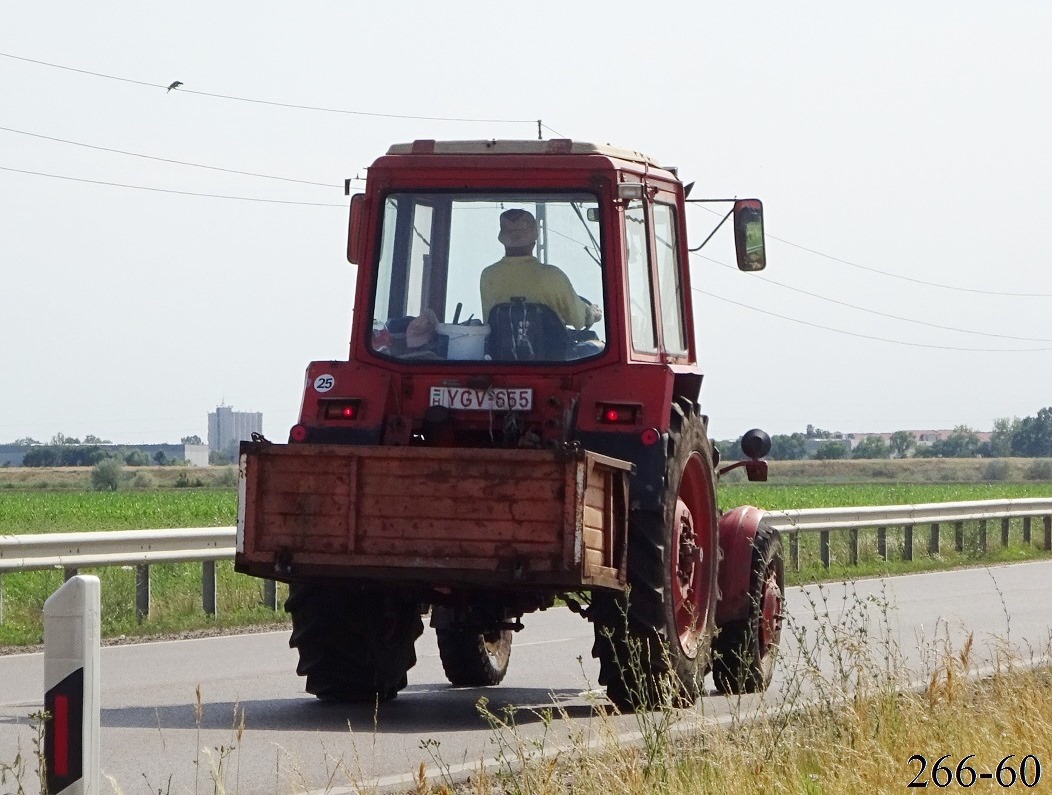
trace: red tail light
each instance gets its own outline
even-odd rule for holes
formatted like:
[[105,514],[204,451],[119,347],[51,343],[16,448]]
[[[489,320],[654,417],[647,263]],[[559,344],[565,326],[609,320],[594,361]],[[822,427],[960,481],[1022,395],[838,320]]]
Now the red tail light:
[[361,400],[357,399],[348,400],[344,399],[341,400],[330,400],[320,401],[319,405],[321,418],[325,420],[352,421],[359,419],[361,411]]
[[297,442],[303,442],[307,439],[308,432],[307,428],[303,425],[297,424],[290,429],[290,441]]
[[597,407],[597,422],[608,424],[628,425],[637,423],[642,412],[641,404],[599,403]]

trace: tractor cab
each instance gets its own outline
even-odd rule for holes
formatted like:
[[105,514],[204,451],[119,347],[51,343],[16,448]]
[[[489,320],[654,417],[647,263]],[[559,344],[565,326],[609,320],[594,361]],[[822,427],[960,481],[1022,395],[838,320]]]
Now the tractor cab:
[[[485,363],[582,364],[607,359],[694,363],[693,327],[684,221],[685,195],[675,173],[637,152],[565,140],[544,141],[422,141],[394,146],[369,169],[369,191],[353,198],[348,258],[359,265],[357,351],[362,360],[444,367]],[[762,209],[758,201],[735,204],[735,235],[741,268],[752,270],[763,268]]]

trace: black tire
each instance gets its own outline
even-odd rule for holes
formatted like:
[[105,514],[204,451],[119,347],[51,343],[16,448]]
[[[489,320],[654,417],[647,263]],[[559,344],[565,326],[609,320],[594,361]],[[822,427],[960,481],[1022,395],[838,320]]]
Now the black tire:
[[775,528],[761,521],[753,542],[751,562],[749,613],[748,617],[722,626],[714,642],[713,677],[717,690],[725,694],[742,694],[762,692],[767,689],[772,681],[778,647],[780,642],[784,599],[784,565],[780,535]]
[[414,643],[424,629],[417,604],[396,595],[356,586],[340,586],[293,583],[284,609],[291,614],[293,627],[289,645],[299,651],[298,674],[306,677],[306,691],[325,701],[356,702],[377,702],[390,700],[407,685],[407,672],[416,662]]
[[[633,511],[629,518],[627,575],[629,590],[625,595],[603,590],[593,592],[592,600],[596,639],[592,652],[600,661],[600,683],[606,686],[608,698],[622,711],[692,705],[701,693],[703,680],[708,668],[718,594],[718,526],[712,456],[704,422],[695,412],[693,403],[672,406],[662,511]],[[685,620],[690,631],[681,638],[686,600],[676,599],[686,586],[690,599],[705,614]],[[694,563],[682,540],[690,537],[701,558]],[[689,586],[679,581],[682,571]],[[689,522],[684,527],[684,508]]]
[[511,652],[513,631],[509,630],[496,630],[492,632],[480,633],[468,630],[448,628],[436,630],[440,659],[447,678],[454,687],[476,687],[498,685],[504,678],[508,669]]

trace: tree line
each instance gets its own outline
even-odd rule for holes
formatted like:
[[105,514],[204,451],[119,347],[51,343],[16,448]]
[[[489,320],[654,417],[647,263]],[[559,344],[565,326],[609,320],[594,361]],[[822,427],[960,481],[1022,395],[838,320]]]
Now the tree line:
[[[114,460],[129,466],[164,466],[182,463],[181,459],[170,457],[162,450],[158,450],[152,455],[134,446],[113,445],[110,441],[90,434],[81,439],[58,433],[53,436],[49,442],[43,443],[29,437],[14,440],[13,445],[27,447],[22,464],[26,467],[92,467],[106,460]],[[201,438],[195,435],[181,438],[181,444],[201,444]]]
[[[947,438],[918,445],[912,432],[903,430],[892,433],[887,441],[880,435],[868,435],[852,448],[850,438],[845,434],[827,431],[808,424],[806,431],[772,436],[772,448],[768,458],[775,460],[800,460],[811,458],[822,460],[846,459],[931,458],[999,458],[1014,457],[1035,458],[1052,457],[1052,407],[1045,407],[1032,416],[1022,418],[1000,418],[994,421],[989,440],[982,440],[975,430],[965,425],[957,425]],[[727,459],[742,458],[740,439],[717,441],[716,445]]]

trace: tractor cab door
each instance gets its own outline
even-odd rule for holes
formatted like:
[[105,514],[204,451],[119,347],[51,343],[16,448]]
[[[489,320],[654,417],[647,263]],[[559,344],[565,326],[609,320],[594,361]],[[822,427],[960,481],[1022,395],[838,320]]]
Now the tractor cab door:
[[630,358],[634,359],[685,362],[694,360],[692,345],[691,303],[686,275],[687,253],[681,233],[682,206],[671,191],[658,190],[652,199],[631,199],[625,205],[623,216],[623,231]]

